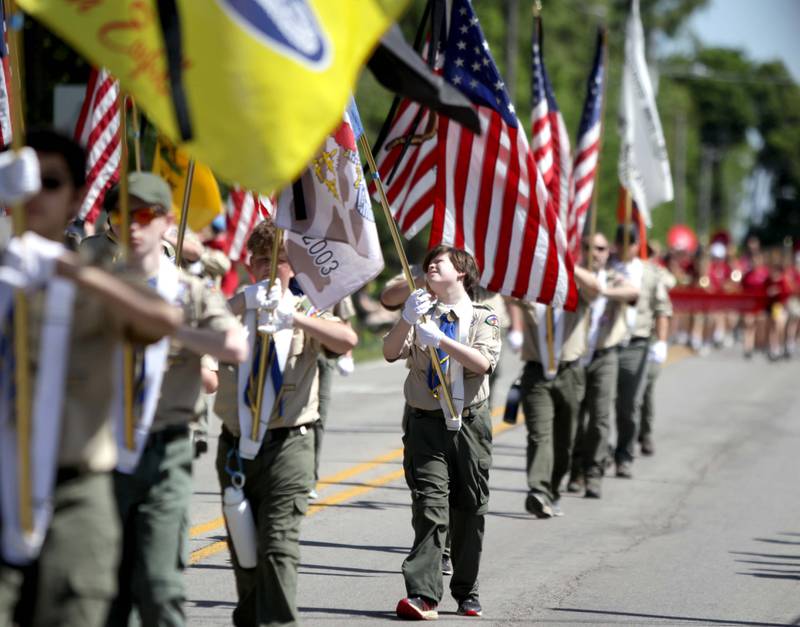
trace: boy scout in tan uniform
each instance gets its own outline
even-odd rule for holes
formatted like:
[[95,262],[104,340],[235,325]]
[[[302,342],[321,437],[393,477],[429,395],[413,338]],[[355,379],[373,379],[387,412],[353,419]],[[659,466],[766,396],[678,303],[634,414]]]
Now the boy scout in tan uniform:
[[[326,311],[314,316],[306,315],[307,299],[296,297],[282,287],[288,285],[293,273],[283,249],[279,258],[277,287],[273,287],[292,333],[290,346],[277,400],[272,406],[260,446],[252,460],[239,455],[241,434],[236,367],[220,363],[220,385],[216,402],[216,411],[223,423],[217,454],[217,472],[223,493],[232,483],[232,473],[239,472],[244,476],[243,491],[255,518],[258,551],[256,568],[241,569],[235,551],[231,550],[238,600],[233,616],[234,625],[293,625],[299,621],[296,599],[300,524],[308,508],[308,494],[313,482],[314,462],[313,424],[319,417],[319,396],[318,355],[324,350],[332,354],[342,354],[356,346],[357,337],[354,331]],[[263,222],[255,228],[248,241],[251,272],[260,283],[249,286],[229,301],[234,312],[241,315],[251,308],[248,290],[256,294],[259,287],[266,287],[275,232],[271,224]],[[251,381],[257,381],[257,363],[254,358]],[[255,353],[255,337],[250,336],[251,348]],[[273,321],[275,314],[270,309],[266,318]]]
[[[619,351],[619,363],[616,406],[617,442],[615,451],[616,477],[631,478],[642,402],[646,382],[651,332],[657,318],[668,319],[672,313],[671,304],[666,286],[654,264],[633,257],[621,270],[633,284],[639,288],[639,295],[634,306],[629,307],[626,316],[628,327],[627,340]],[[622,243],[622,231],[618,230],[616,242],[619,247]],[[635,229],[631,229],[631,243],[636,244]],[[636,246],[630,246],[629,258],[635,255]]]
[[637,297],[638,291],[616,271],[606,268],[609,255],[609,244],[604,235],[597,233],[590,251],[588,245],[584,249],[591,255],[592,269],[596,274],[601,293],[591,304],[588,321],[587,340],[588,344],[587,351],[581,361],[585,369],[585,395],[581,403],[573,453],[569,491],[578,493],[585,478],[585,497],[592,498],[601,498],[601,483],[608,454],[608,441],[611,411],[616,397],[618,362],[617,351],[626,334],[625,310],[629,302]]
[[[384,355],[387,360],[406,359],[408,368],[404,391],[407,406],[404,439],[404,473],[412,496],[413,546],[403,565],[407,597],[399,602],[396,611],[399,617],[410,619],[431,619],[437,616],[437,607],[443,595],[442,551],[449,528],[451,535],[454,572],[450,584],[451,594],[458,603],[458,614],[478,617],[483,612],[479,601],[478,578],[484,530],[484,516],[488,510],[492,428],[488,402],[489,392],[488,376],[499,360],[501,343],[499,320],[490,307],[470,301],[467,291],[478,281],[474,261],[466,252],[440,245],[429,252],[424,263],[429,284],[440,301],[429,311],[430,299],[424,300],[427,293],[420,289],[408,297],[402,318],[384,339]],[[445,294],[431,282],[443,272],[440,259],[449,259],[449,267],[461,274],[461,293],[472,311],[467,331],[459,327],[459,336],[466,334],[466,345],[459,338],[451,337],[446,360],[457,359],[463,366],[463,406],[460,429],[451,428],[432,385],[431,360],[418,320],[421,314],[430,314],[430,323],[437,329],[447,321],[455,323],[460,302],[444,305]],[[471,351],[466,358],[456,350]],[[408,314],[409,306],[417,314]],[[418,300],[422,310],[413,305]]]
[[[123,527],[123,552],[119,570],[119,594],[112,606],[108,626],[127,624],[134,605],[145,625],[184,625],[184,596],[183,574],[186,562],[188,505],[191,494],[191,471],[194,454],[189,429],[201,391],[201,359],[204,354],[241,360],[247,355],[243,331],[219,290],[205,286],[204,280],[177,269],[162,253],[162,236],[171,223],[171,191],[164,180],[150,173],[133,173],[129,178],[132,251],[130,255],[131,268],[145,279],[157,282],[166,271],[175,277],[174,296],[176,305],[183,309],[184,323],[171,338],[166,356],[156,409],[137,463],[129,468],[120,467],[114,474],[115,491],[120,519]],[[119,213],[117,189],[111,191],[112,217]]]
[[[24,625],[103,626],[117,588],[115,572],[119,557],[120,528],[116,514],[111,474],[118,457],[109,419],[112,384],[112,358],[122,337],[142,344],[154,341],[176,329],[181,319],[180,311],[164,302],[152,291],[124,283],[98,268],[79,266],[76,255],[64,254],[56,261],[56,274],[76,284],[67,341],[63,401],[55,408],[61,412],[46,428],[60,430],[53,491],[50,497],[52,515],[39,553],[21,564],[4,553],[0,562],[0,625],[11,625],[15,619]],[[38,151],[44,189],[27,203],[27,226],[37,234],[54,242],[63,241],[64,228],[77,212],[83,195],[84,151],[66,137],[47,131],[29,133],[28,142]],[[32,384],[47,366],[39,357],[42,322],[47,313],[43,291],[29,291],[29,316],[30,375]],[[35,442],[32,464],[39,469],[49,461],[37,458]],[[14,332],[8,325],[0,333],[8,338]],[[63,355],[53,353],[45,361],[58,360]],[[10,370],[3,369],[2,382]]]

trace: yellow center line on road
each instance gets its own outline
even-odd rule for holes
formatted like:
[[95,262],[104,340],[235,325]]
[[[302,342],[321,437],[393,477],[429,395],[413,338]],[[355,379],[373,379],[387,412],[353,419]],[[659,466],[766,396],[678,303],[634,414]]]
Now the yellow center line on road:
[[[375,479],[369,480],[320,500],[309,507],[307,516],[311,516],[328,507],[348,501],[377,488],[403,477],[404,472],[402,468],[379,476]],[[379,466],[396,460],[402,457],[404,448],[400,447],[367,462],[361,463],[321,479],[318,485],[332,486]],[[190,553],[190,565],[227,549],[226,541],[218,541]],[[194,538],[224,527],[224,518],[220,516],[214,520],[194,526],[190,530],[190,537]],[[679,346],[672,346],[664,366],[672,365],[694,354],[690,348]],[[517,425],[498,421],[492,428],[494,437]],[[492,412],[492,418],[498,418],[504,411],[504,406],[498,406]]]

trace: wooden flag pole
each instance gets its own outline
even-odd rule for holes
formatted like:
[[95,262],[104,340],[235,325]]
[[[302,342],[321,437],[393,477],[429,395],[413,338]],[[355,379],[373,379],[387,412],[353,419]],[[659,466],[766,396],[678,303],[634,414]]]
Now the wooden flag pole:
[[[359,139],[359,144],[365,156],[374,181],[379,194],[380,202],[394,242],[410,292],[416,289],[414,278],[411,272],[398,229],[391,211],[390,205],[369,144],[363,131]],[[456,410],[441,367],[436,349],[432,345],[429,349],[432,364],[440,383],[440,389],[445,399],[447,407],[453,417],[459,416]]]
[[632,220],[632,198],[630,192],[627,188],[624,188],[624,213],[623,251],[622,259],[623,263],[627,262],[629,248],[631,244],[630,239],[630,232]]
[[[24,291],[18,288],[14,293],[15,403],[18,465],[18,499],[20,528],[26,533],[33,532],[31,437],[32,433],[31,386],[29,367],[29,315],[28,300]],[[21,72],[23,67],[19,61],[21,30],[16,22],[16,8],[14,0],[6,0],[5,7],[9,22],[8,35],[11,71],[10,92],[10,107],[12,123],[12,149],[16,152],[24,146],[24,126],[22,106]],[[22,203],[16,203],[12,206],[13,234],[19,238],[26,230],[25,212]]]
[[137,172],[141,172],[141,127],[140,118],[137,105],[133,97],[129,95],[128,98],[131,104],[132,112],[132,124],[134,136],[134,151],[135,167]]
[[[263,394],[267,371],[269,346],[271,337],[269,333],[261,333],[257,331],[261,345],[261,349],[257,373],[256,402],[252,417],[251,439],[257,442],[259,438],[260,421],[263,399]],[[271,258],[270,270],[269,289],[271,289],[275,282],[277,274],[277,269],[280,250],[283,244],[283,229],[276,227]],[[258,328],[258,320],[259,310],[256,313],[256,328]],[[277,353],[275,357],[277,360]]]
[[[130,254],[130,224],[128,178],[128,164],[129,158],[127,136],[126,94],[121,91],[119,95],[120,139],[120,162],[119,193],[120,231],[119,236],[122,249],[122,258],[127,264]],[[135,434],[134,395],[133,384],[135,373],[134,353],[133,346],[129,341],[124,341],[122,346],[123,358],[123,400],[124,440],[126,449],[133,451],[135,447]]]
[[183,195],[182,207],[177,239],[176,260],[176,264],[179,268],[183,266],[182,254],[185,235],[188,223],[188,215],[195,165],[195,159],[190,159],[188,166]]

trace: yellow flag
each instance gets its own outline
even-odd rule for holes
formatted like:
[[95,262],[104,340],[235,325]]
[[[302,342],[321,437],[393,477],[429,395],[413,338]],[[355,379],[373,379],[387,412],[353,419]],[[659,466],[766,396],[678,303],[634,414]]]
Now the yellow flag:
[[[188,227],[197,233],[223,211],[223,207],[218,185],[211,170],[205,165],[195,162],[188,214]],[[176,222],[180,221],[189,160],[188,155],[183,151],[174,147],[169,141],[159,136],[153,162],[153,172],[165,179],[172,189],[173,206]]]
[[[408,0],[176,0],[183,46],[183,77],[194,138],[182,147],[225,180],[268,194],[297,178],[332,129],[338,125],[361,66],[381,36],[407,5]],[[173,141],[179,140],[168,78],[166,59],[155,0],[17,0],[18,5],[51,28],[97,66],[106,67],[135,99],[158,129]]]

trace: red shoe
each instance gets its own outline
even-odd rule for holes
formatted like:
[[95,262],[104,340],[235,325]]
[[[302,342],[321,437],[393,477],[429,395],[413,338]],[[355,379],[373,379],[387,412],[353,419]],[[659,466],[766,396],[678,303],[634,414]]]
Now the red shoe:
[[405,598],[398,602],[396,609],[396,613],[398,617],[408,620],[436,620],[438,617],[437,604],[428,601],[422,597],[410,597]]

